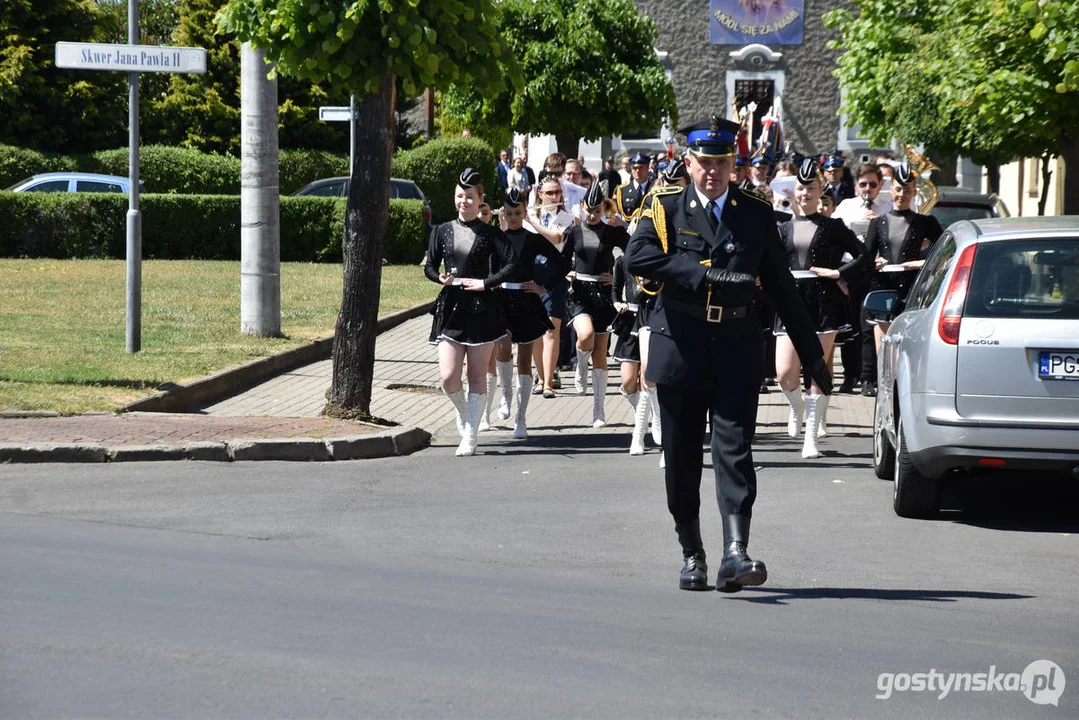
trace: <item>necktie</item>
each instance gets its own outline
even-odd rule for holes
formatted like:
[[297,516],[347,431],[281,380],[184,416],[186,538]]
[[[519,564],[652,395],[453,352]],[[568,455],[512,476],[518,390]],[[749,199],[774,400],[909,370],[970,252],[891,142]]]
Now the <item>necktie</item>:
[[714,235],[718,227],[718,220],[715,213],[716,205],[716,200],[710,200],[706,205],[706,211],[708,222],[713,234]]

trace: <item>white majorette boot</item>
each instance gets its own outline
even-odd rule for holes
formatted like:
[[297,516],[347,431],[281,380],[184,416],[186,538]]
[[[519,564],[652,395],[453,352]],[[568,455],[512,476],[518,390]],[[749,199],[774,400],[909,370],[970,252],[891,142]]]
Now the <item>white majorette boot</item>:
[[790,406],[790,412],[787,425],[787,433],[789,437],[796,438],[801,430],[805,408],[801,386],[789,391],[782,390]]
[[465,417],[467,413],[467,403],[463,388],[451,393],[447,392],[445,393],[451,402],[455,410],[456,418],[456,425],[458,434],[463,440],[465,428]]
[[607,384],[608,370],[604,369],[592,369],[592,379],[594,399],[593,416],[593,428],[599,428],[606,425],[604,404]]
[[486,409],[487,395],[469,392],[467,410],[465,420],[465,428],[464,435],[460,444],[456,451],[456,456],[470,456],[475,454],[478,440],[478,428],[481,417]]
[[490,419],[490,415],[495,394],[497,390],[497,379],[496,375],[488,374],[486,386],[486,403],[481,417],[479,423],[478,430],[483,431],[491,430]]
[[636,412],[640,391],[636,391],[631,393],[626,393],[624,389],[620,386],[619,389],[620,394],[627,400],[631,407],[631,412]]
[[577,362],[574,379],[574,390],[576,395],[585,395],[587,387],[587,376],[591,354],[591,351],[583,351],[577,347]]
[[515,381],[516,375],[513,360],[509,361],[496,361],[497,371],[501,394],[498,410],[498,418],[505,420],[511,416],[512,410],[512,400],[516,387]]
[[806,398],[806,427],[803,447],[801,455],[803,459],[820,458],[821,454],[817,447],[817,433],[822,407],[821,399],[826,396],[820,395],[811,395]]
[[658,446],[662,446],[662,430],[658,400],[658,394],[655,386],[644,386],[649,398],[651,418],[650,433],[654,444]]
[[648,389],[645,387],[639,394],[637,406],[635,409],[633,430],[631,444],[629,451],[629,455],[643,455],[645,451],[644,439],[647,428],[648,415],[650,407],[650,402],[648,396]]
[[828,409],[830,405],[830,396],[821,395],[819,415],[820,415],[817,434],[818,439],[828,437],[828,431],[826,425],[826,418]]
[[517,375],[517,409],[513,434],[513,438],[518,439],[527,439],[528,437],[526,426],[526,413],[529,400],[531,396],[532,378],[528,375]]

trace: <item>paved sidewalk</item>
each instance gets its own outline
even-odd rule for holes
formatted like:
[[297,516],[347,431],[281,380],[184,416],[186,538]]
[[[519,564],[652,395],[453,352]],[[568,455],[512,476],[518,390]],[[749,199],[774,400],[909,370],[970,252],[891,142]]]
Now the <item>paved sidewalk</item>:
[[[332,361],[319,361],[277,376],[253,388],[190,414],[136,413],[0,420],[0,462],[49,462],[178,459],[236,460],[247,459],[322,460],[361,458],[412,452],[433,443],[457,445],[453,408],[439,389],[437,350],[427,342],[430,318],[423,314],[379,335],[377,342],[371,414],[400,424],[393,430],[320,416],[331,380]],[[623,435],[628,450],[633,410],[619,392],[618,366],[612,362],[605,395],[607,426],[592,429],[593,391],[582,397],[562,389],[554,399],[532,396],[528,411],[530,443],[550,442],[563,447],[574,434]],[[870,436],[873,407],[870,397],[834,394],[827,420],[831,433]],[[760,396],[758,434],[784,434],[788,409],[782,394],[776,390]],[[481,433],[480,452],[486,438],[508,441],[513,422],[500,420],[492,411],[493,431]],[[573,379],[564,372],[563,384],[570,387]]]
[[[455,432],[453,407],[440,391],[436,349],[427,342],[430,318],[422,315],[379,336],[371,411],[373,415],[423,429],[433,434],[435,442],[456,445],[459,440]],[[251,390],[204,409],[209,416],[263,415],[286,415],[298,417],[316,417],[321,410],[332,373],[331,361],[326,360],[286,373]],[[633,418],[631,406],[619,393],[618,365],[612,361],[605,398],[607,426],[598,430],[591,428],[593,403],[591,386],[586,396],[580,397],[563,388],[554,400],[533,395],[528,408],[529,442],[542,442],[545,435],[582,433],[625,434],[627,450]],[[870,435],[874,400],[859,395],[835,394],[828,412],[828,425],[832,433]],[[785,433],[789,405],[777,387],[761,396],[758,423],[758,433]],[[513,420],[499,420],[493,411],[491,417],[495,430],[481,434],[481,448],[484,436],[510,433]],[[572,386],[572,376],[563,372],[564,388]]]

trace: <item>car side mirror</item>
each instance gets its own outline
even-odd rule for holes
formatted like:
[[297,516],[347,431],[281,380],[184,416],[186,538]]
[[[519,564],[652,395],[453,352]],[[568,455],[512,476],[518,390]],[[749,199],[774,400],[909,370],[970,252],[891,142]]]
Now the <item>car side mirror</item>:
[[891,290],[872,291],[866,295],[864,302],[867,320],[872,323],[890,322],[902,309],[902,304],[898,298],[898,292]]

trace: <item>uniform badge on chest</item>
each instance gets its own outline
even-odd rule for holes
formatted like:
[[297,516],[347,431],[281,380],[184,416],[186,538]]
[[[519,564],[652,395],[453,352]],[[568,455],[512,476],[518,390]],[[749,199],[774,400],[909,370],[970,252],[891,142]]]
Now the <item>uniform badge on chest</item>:
[[722,246],[725,251],[729,254],[733,254],[736,250],[736,246],[732,239],[729,238],[726,243]]

